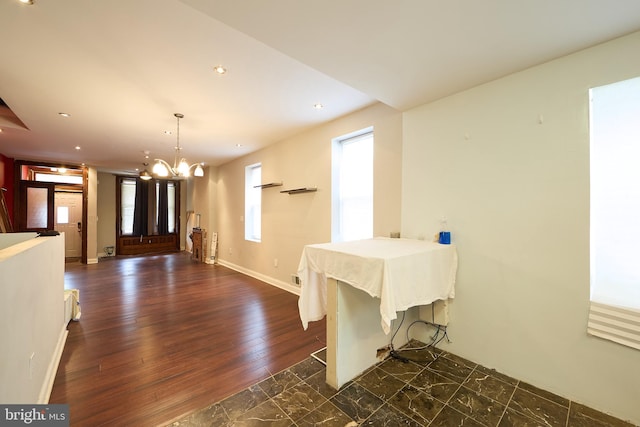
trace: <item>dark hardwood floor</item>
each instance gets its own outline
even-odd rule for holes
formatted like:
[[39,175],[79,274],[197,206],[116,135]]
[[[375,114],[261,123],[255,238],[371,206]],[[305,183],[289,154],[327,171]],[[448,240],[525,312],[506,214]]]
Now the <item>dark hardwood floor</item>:
[[94,265],[66,264],[65,288],[79,288],[82,313],[80,321],[69,323],[69,334],[56,377],[50,403],[69,403],[71,426],[149,426],[164,425],[243,389],[308,357],[310,353],[324,347],[326,338],[324,322],[312,322],[306,332],[302,328],[297,309],[297,296],[221,266],[195,263],[186,252],[155,256],[105,259]]

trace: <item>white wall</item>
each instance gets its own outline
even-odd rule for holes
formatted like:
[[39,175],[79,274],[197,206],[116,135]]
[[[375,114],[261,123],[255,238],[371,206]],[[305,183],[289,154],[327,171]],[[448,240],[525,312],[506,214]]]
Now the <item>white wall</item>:
[[444,348],[469,359],[594,408],[640,424],[640,352],[586,335],[589,300],[589,165],[588,88],[640,75],[640,32],[410,110],[404,114],[402,232],[406,237],[429,236],[436,232],[441,216],[446,215],[460,258],[456,297],[451,305],[449,334],[454,342]]
[[[215,218],[209,231],[219,232],[219,262],[294,292],[291,283],[291,275],[296,273],[303,246],[307,244],[326,242],[331,240],[331,139],[374,125],[374,234],[388,236],[390,232],[400,230],[400,193],[402,150],[402,118],[400,113],[382,104],[377,104],[368,108],[273,145],[244,157],[220,166],[209,182],[216,190],[209,189],[210,194],[215,194]],[[244,241],[244,195],[245,167],[261,161],[263,183],[282,181],[284,186],[262,189],[262,243]],[[317,187],[317,192],[290,195],[279,192],[283,189],[305,187]]]
[[[15,235],[0,234],[0,267],[0,343],[2,343],[0,370],[0,402],[4,404],[15,403],[47,403],[66,336],[66,326],[64,322],[64,236],[34,238],[35,233],[19,233]],[[16,243],[16,236],[25,236],[22,242]],[[5,242],[14,243],[8,246]]]

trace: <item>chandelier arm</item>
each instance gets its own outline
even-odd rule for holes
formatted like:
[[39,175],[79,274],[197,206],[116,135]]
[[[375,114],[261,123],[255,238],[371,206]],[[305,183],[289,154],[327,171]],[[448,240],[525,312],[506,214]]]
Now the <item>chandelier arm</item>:
[[175,168],[170,165],[169,163],[162,159],[153,159],[156,163],[153,168],[153,172],[158,174],[161,176],[165,176],[163,172],[158,171],[156,167],[158,165],[160,165],[166,169],[167,175],[176,176],[177,174]]
[[161,163],[167,167],[168,169],[173,170],[173,167],[164,160],[162,159],[154,159],[155,162],[157,162]]

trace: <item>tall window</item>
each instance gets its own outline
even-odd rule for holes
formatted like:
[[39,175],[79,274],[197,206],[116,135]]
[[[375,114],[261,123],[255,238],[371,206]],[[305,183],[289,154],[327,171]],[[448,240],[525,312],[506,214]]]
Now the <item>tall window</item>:
[[348,241],[369,238],[373,237],[373,155],[374,143],[372,127],[335,139],[333,143],[332,189],[332,241]]
[[177,214],[179,193],[176,182],[168,180],[143,181],[135,178],[119,177],[119,203],[120,235],[137,235],[172,234],[177,232]]
[[168,233],[176,233],[176,221],[177,217],[176,212],[176,194],[177,196],[176,188],[176,183],[170,180],[167,184],[167,202],[168,216]]
[[640,126],[640,78],[590,89],[590,203],[591,307],[589,321],[589,332],[640,349],[640,233]]
[[261,242],[261,187],[261,164],[258,164],[247,166],[245,170],[245,240]]
[[122,179],[120,185],[121,192],[120,193],[120,212],[121,216],[120,227],[120,235],[133,235],[134,210],[135,208],[136,179]]

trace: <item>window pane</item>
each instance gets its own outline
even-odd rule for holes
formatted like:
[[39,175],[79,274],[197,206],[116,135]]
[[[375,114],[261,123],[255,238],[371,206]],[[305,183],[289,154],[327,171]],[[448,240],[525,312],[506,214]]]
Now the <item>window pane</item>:
[[39,173],[35,173],[34,180],[40,182],[66,183],[69,184],[83,184],[83,179],[82,175],[65,175],[55,174]]
[[640,78],[620,82],[592,89],[590,118],[591,160],[591,300],[603,303],[640,309],[640,264],[637,259],[640,237],[640,171],[638,165],[640,158],[640,120]]
[[261,164],[256,164],[247,167],[245,171],[245,239],[255,241],[261,241],[261,197],[262,193],[260,187],[254,188],[261,184]]
[[168,202],[168,233],[176,233],[176,211],[175,213],[176,207],[176,190],[174,182],[169,182],[167,190]]
[[48,189],[42,188],[29,187],[27,190],[27,228],[39,228],[46,229],[47,225]]
[[346,241],[364,239],[373,237],[373,133],[368,131],[355,136],[338,140],[334,147],[334,159],[336,163],[333,173],[338,175],[334,178],[334,204],[337,208],[332,219],[332,241]]
[[123,179],[121,183],[121,234],[125,235],[129,235],[133,234],[134,211],[135,207],[136,181],[132,179]]
[[68,224],[69,222],[69,207],[67,206],[58,206],[57,209],[56,222],[59,224]]

